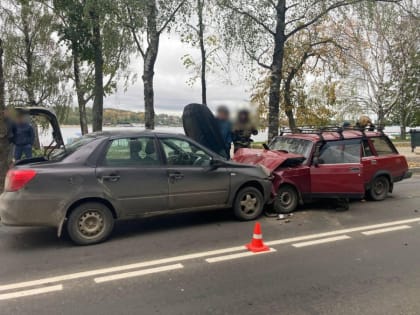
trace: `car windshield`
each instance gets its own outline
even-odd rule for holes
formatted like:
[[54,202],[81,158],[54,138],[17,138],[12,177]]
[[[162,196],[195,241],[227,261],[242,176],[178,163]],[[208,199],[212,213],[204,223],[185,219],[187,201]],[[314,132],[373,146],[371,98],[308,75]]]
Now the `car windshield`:
[[308,140],[292,138],[284,137],[279,137],[275,138],[269,145],[270,150],[281,151],[285,151],[289,153],[298,154],[304,156],[307,160],[310,155],[312,147],[312,142]]
[[83,136],[75,140],[64,148],[55,151],[50,155],[49,160],[51,160],[56,161],[61,160],[75,152],[80,148],[85,145],[95,140],[95,138],[91,136]]

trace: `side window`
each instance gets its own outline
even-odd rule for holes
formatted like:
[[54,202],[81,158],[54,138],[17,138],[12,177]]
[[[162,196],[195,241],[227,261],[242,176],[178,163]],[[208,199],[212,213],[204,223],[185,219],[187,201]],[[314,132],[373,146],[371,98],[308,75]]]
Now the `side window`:
[[370,145],[368,140],[363,140],[362,144],[363,146],[363,156],[366,157],[373,156],[373,154],[371,150]]
[[106,154],[105,160],[105,164],[111,166],[137,166],[158,165],[160,163],[155,144],[154,138],[146,137],[139,138],[126,138],[113,140],[110,145]]
[[182,139],[172,138],[165,138],[160,140],[161,141],[168,165],[181,166],[179,165],[192,166],[198,166],[202,167],[210,165],[212,157],[206,153],[200,148],[193,144],[187,141]]
[[392,154],[396,153],[390,144],[390,140],[385,137],[374,137],[376,138],[371,138],[371,140],[373,144],[378,155],[379,156]]
[[360,141],[351,140],[338,141],[328,142],[321,148],[319,159],[320,164],[335,164],[356,163],[360,163],[361,151],[361,146]]

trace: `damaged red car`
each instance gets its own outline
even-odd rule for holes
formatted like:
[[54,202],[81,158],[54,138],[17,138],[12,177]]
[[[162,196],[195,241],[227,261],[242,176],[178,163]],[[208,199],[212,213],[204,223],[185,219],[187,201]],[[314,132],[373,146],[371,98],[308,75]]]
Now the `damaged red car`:
[[366,196],[373,200],[383,200],[392,192],[394,183],[402,180],[411,177],[405,157],[399,153],[388,137],[381,131],[371,131],[356,129],[345,129],[336,127],[319,129],[300,129],[298,133],[283,132],[272,140],[270,144],[263,149],[241,149],[236,152],[234,160],[241,163],[262,165],[270,171],[272,176],[272,203],[275,211],[279,213],[289,213],[295,210],[298,205],[320,198],[362,198]]

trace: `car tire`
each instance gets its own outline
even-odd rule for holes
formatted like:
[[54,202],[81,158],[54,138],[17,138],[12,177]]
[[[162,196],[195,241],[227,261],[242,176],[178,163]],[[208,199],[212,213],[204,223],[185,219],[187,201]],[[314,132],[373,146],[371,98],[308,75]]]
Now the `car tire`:
[[66,225],[68,234],[71,240],[78,245],[89,245],[99,243],[105,241],[110,235],[114,226],[114,218],[109,208],[100,203],[93,203],[89,202],[80,205],[73,210],[70,214]]
[[375,201],[380,201],[386,199],[387,196],[390,188],[390,183],[389,179],[385,176],[378,176],[372,181],[371,186],[368,192],[371,199]]
[[243,221],[253,220],[257,218],[262,214],[264,205],[264,199],[262,194],[256,187],[248,186],[250,187],[245,187],[240,190],[236,195],[233,208],[235,216],[240,220]]
[[279,187],[276,198],[275,197],[274,202],[273,204],[275,212],[283,214],[287,214],[292,212],[297,208],[299,201],[299,197],[297,192],[295,188],[289,185],[284,185]]

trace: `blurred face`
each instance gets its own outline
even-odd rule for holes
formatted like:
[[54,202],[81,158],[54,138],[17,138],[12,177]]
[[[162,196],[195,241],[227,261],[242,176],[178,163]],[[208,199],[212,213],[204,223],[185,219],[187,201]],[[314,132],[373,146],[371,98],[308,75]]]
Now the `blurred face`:
[[244,122],[248,121],[248,114],[246,113],[240,113],[238,118],[240,118],[238,119],[242,122]]
[[228,112],[221,110],[223,111],[218,111],[217,116],[218,119],[223,120],[227,120],[229,119],[229,115]]
[[20,123],[24,123],[25,121],[25,117],[21,115],[19,115],[18,117],[17,115],[16,122],[20,124]]

